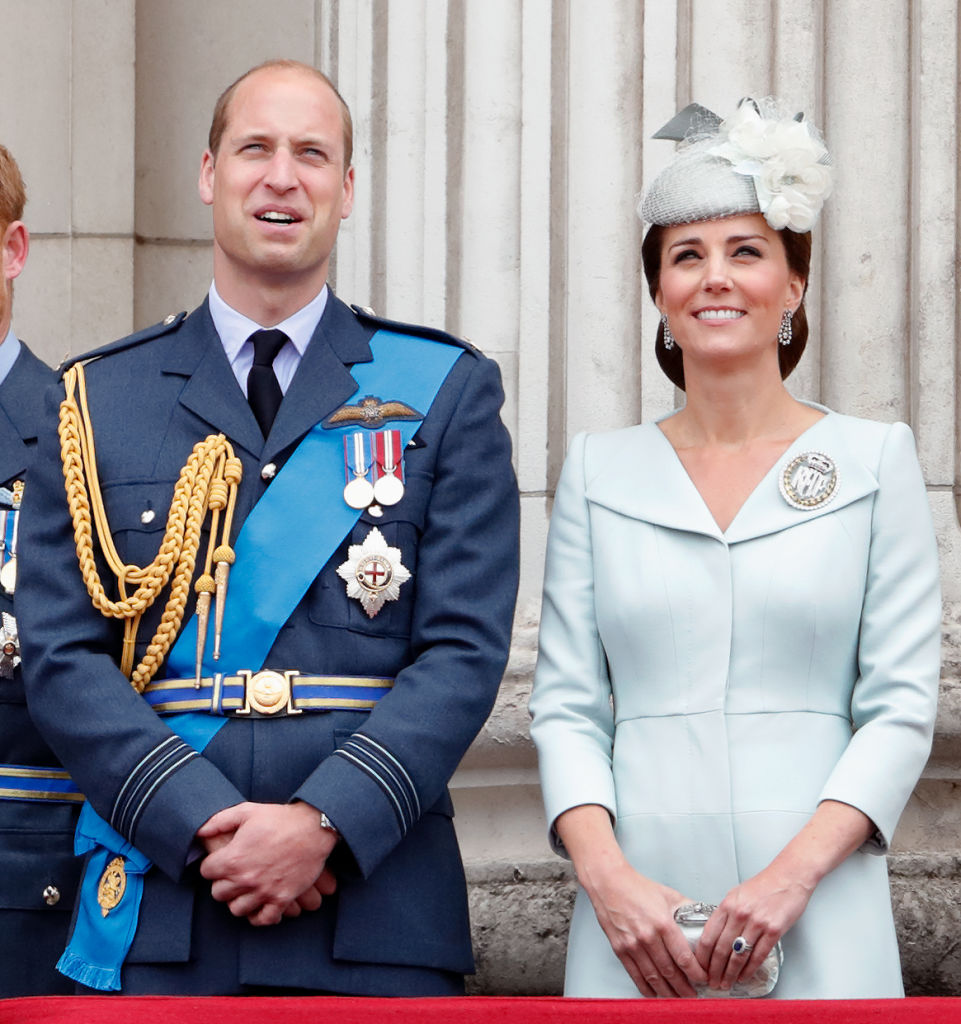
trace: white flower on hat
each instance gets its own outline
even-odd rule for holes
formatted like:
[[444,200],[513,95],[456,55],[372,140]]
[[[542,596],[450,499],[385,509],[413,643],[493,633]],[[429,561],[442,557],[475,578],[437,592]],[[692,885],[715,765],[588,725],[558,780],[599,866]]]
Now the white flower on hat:
[[824,201],[831,192],[833,182],[828,153],[823,141],[811,130],[807,122],[776,114],[765,116],[753,101],[745,101],[718,129],[718,142],[709,149],[710,153],[730,163],[736,172],[753,178],[761,212],[772,228],[779,230],[786,228],[799,232],[809,231],[816,221]]

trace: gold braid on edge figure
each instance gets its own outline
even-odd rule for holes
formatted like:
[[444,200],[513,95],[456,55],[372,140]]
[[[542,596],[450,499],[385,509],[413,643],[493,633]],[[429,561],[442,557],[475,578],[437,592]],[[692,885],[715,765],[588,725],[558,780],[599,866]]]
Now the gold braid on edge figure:
[[[219,633],[230,565],[234,562],[234,551],[228,544],[242,466],[223,434],[211,435],[196,444],[179,474],[158,555],[144,568],[122,563],[113,542],[99,483],[93,434],[82,365],[71,366],[64,376],[66,395],[60,407],[59,432],[65,486],[81,573],[93,604],[103,615],[125,621],[121,668],[139,694],[159,669],[181,627],[201,539],[201,529],[209,508],[211,525],[204,570],[196,582],[198,627],[197,673],[200,677],[212,593],[216,593],[217,627],[215,658],[219,653]],[[141,616],[149,609],[172,577],[172,583],[159,627],[139,664],[134,668],[135,647]],[[117,577],[119,601],[108,599],[94,559],[94,527],[101,550],[112,573]],[[220,545],[215,543],[222,510],[223,518]],[[216,561],[216,583],[210,569]]]

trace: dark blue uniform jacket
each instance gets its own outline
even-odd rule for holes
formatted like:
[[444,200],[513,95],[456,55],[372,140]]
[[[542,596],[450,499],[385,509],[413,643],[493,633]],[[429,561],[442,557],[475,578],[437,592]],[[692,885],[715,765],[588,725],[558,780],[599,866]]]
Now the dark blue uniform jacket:
[[[0,799],[0,997],[71,992],[74,987],[53,968],[64,946],[79,872],[79,860],[73,856],[73,831],[79,806],[61,803]],[[44,391],[55,383],[55,373],[21,344],[20,354],[0,387],[0,487],[10,490],[15,481],[22,481],[32,457],[42,413]],[[37,731],[27,713],[21,669],[17,667],[12,679],[0,678],[0,763],[43,768],[59,768],[57,760]],[[13,599],[0,588],[0,611],[14,615]]]
[[[168,965],[141,983],[147,991],[205,991],[222,985],[204,978],[192,941],[221,949],[240,983],[383,994],[417,992],[422,968],[458,974],[472,970],[465,887],[446,784],[492,706],[507,657],[517,578],[518,501],[508,435],[498,416],[503,397],[497,365],[467,348],[458,358],[405,455],[407,493],[378,519],[366,513],[326,564],[276,639],[264,666],[316,674],[396,676],[396,686],[371,712],[337,711],[266,720],[230,719],[205,750],[171,772],[162,757],[171,732],[118,671],[121,629],[93,609],[79,574],[64,492],[52,401],[25,507],[20,605],[31,704],[37,722],[97,811],[156,864],[147,879],[138,930],[125,969],[124,992],[137,991],[137,964]],[[205,304],[189,316],[110,346],[85,366],[101,484],[115,544],[126,563],[148,564],[158,551],[176,478],[196,441],[223,431],[245,466],[237,507],[237,529],[268,485],[260,471],[270,462],[281,465],[308,430],[347,401],[355,390],[350,365],[370,360],[369,338],[384,325],[331,297],[265,442],[229,366]],[[324,810],[344,836],[332,863],[340,882],[338,895],[316,912],[258,930],[209,901],[209,886],[188,863],[195,832],[212,814],[243,799],[282,803],[297,798]],[[376,525],[414,576],[374,619],[347,595],[336,569]],[[361,748],[382,753],[360,763],[332,753],[354,735]],[[314,492],[304,479],[304,495],[322,517],[343,495]],[[139,656],[154,631],[161,611],[155,606],[141,626]]]

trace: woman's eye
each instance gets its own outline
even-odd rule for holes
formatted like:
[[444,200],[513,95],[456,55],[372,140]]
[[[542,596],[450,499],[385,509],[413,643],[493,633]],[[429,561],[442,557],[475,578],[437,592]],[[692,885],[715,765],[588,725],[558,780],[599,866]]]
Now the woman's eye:
[[761,255],[760,250],[753,246],[743,245],[738,247],[735,253],[736,256],[745,255],[752,257],[759,258]]
[[697,250],[689,249],[687,250],[683,250],[676,253],[673,260],[674,264],[676,264],[686,260],[698,258]]

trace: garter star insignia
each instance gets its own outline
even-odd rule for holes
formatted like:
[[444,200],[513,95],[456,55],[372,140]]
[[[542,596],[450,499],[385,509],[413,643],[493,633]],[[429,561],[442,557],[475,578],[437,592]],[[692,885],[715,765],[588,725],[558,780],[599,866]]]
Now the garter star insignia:
[[346,583],[347,596],[359,600],[369,618],[376,616],[386,602],[397,600],[399,596],[400,586],[411,578],[411,573],[402,563],[400,550],[387,544],[386,540],[378,528],[373,527],[361,545],[350,545],[347,560],[338,567],[337,573]]
[[838,490],[840,474],[834,461],[828,456],[819,452],[807,452],[796,457],[787,464],[779,478],[780,492],[786,501],[793,507],[800,510],[810,510],[818,508],[830,502]]

